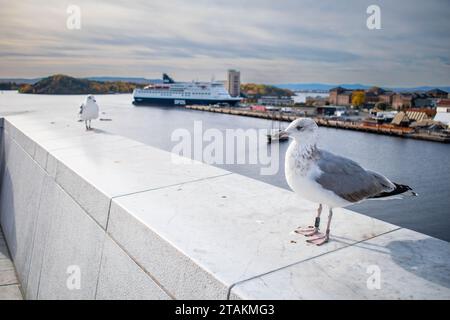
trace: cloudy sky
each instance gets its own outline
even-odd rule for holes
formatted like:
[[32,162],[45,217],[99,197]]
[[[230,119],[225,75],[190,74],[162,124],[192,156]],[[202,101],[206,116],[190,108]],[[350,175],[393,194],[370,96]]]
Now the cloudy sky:
[[[214,75],[216,79],[224,79],[227,68],[241,69],[243,81],[265,83],[319,82],[326,83],[360,83],[389,86],[450,85],[450,0],[393,0],[387,1],[367,0],[270,0],[210,0],[84,1],[80,0],[20,1],[0,0],[0,77],[37,77],[60,73],[76,76],[133,76],[159,78],[162,72],[168,72],[178,80],[209,80]],[[381,9],[381,30],[369,30],[366,25],[367,7],[376,3]],[[71,30],[66,27],[68,5],[77,5],[81,11],[81,30]]]

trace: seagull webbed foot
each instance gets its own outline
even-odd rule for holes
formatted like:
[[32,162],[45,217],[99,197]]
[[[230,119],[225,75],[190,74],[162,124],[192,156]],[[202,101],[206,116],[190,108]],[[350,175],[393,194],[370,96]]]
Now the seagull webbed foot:
[[310,226],[306,227],[299,227],[295,230],[294,231],[295,233],[304,235],[306,236],[310,234],[312,235],[316,233],[318,230],[313,226]]
[[329,235],[325,234],[319,234],[319,235],[310,239],[306,240],[307,243],[316,244],[314,245],[320,246],[328,242],[329,240]]

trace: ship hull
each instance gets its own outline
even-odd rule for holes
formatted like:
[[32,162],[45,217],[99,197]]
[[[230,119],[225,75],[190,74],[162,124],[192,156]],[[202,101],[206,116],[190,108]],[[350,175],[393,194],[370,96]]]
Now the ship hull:
[[221,100],[203,99],[186,99],[164,98],[158,98],[138,97],[134,97],[133,105],[156,105],[173,106],[196,105],[206,105],[221,104],[226,103],[234,107],[240,100],[229,100],[225,99]]

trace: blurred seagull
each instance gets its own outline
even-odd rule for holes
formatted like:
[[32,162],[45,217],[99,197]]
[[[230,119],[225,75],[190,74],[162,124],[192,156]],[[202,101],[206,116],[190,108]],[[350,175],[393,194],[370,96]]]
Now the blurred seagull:
[[[286,179],[291,189],[301,197],[305,199],[319,204],[317,214],[314,225],[298,229],[294,232],[310,237],[306,242],[321,245],[329,241],[331,219],[333,214],[333,208],[345,207],[369,199],[401,199],[405,196],[418,196],[409,186],[394,183],[382,175],[378,173],[364,169],[357,163],[351,160],[320,149],[316,145],[318,138],[318,127],[314,120],[307,118],[300,118],[293,121],[285,130],[293,140],[287,150],[285,160],[285,171]],[[329,214],[327,228],[324,234],[319,232],[320,220],[323,205],[329,206]]]
[[93,119],[97,119],[99,115],[99,108],[93,95],[88,95],[85,99],[85,100],[80,107],[79,115],[81,120],[85,121],[86,130],[88,130],[92,129],[91,126],[91,120]]

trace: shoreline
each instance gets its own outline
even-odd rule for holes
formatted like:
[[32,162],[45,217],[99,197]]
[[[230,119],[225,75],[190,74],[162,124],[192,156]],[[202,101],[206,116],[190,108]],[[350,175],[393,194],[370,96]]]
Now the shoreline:
[[[404,138],[437,142],[442,143],[450,143],[450,135],[435,134],[429,133],[419,133],[408,127],[396,127],[388,125],[376,125],[372,126],[366,125],[361,122],[324,119],[317,117],[313,117],[319,126],[348,130],[359,131],[369,133],[394,136]],[[295,115],[279,114],[267,112],[226,108],[215,108],[207,106],[193,105],[187,105],[186,109],[211,112],[241,116],[260,118],[267,119],[290,122],[299,117]]]

